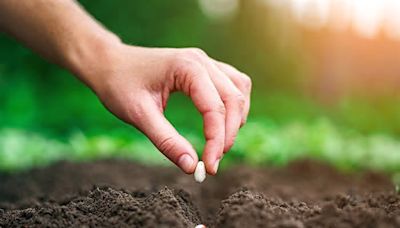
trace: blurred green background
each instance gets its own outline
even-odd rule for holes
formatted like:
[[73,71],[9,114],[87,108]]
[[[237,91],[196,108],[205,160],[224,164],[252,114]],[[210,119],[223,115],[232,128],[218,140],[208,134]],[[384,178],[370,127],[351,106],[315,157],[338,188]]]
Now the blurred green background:
[[[198,0],[96,1],[85,0],[80,2],[86,10],[110,30],[119,35],[124,42],[135,45],[165,47],[198,47],[203,49],[212,57],[229,63],[251,76],[253,83],[252,106],[248,124],[242,129],[233,150],[223,158],[223,166],[238,163],[248,163],[254,165],[283,165],[291,160],[306,157],[328,161],[343,169],[372,169],[392,172],[400,170],[400,120],[398,68],[400,62],[399,41],[390,39],[380,34],[374,37],[363,37],[350,29],[342,31],[331,29],[327,26],[319,28],[310,28],[297,21],[283,5],[278,7],[258,0],[214,1]],[[66,71],[45,61],[11,38],[1,33],[0,38],[0,169],[10,171],[45,165],[60,159],[81,160],[110,157],[121,157],[153,164],[170,164],[165,159],[140,132],[118,120],[105,110],[92,92]],[[191,141],[200,153],[203,146],[202,121],[189,99],[177,93],[169,101],[166,114],[179,131]]]

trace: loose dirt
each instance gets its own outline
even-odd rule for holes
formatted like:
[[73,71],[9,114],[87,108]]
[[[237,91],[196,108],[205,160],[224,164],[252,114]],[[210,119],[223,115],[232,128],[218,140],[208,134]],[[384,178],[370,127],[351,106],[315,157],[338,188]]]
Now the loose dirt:
[[400,196],[396,194],[389,178],[383,174],[368,172],[347,174],[339,172],[328,165],[309,161],[299,161],[291,164],[285,168],[260,168],[238,167],[223,171],[215,177],[210,177],[202,184],[195,183],[192,176],[188,176],[173,168],[148,167],[126,161],[109,160],[76,164],[68,162],[59,163],[46,168],[32,170],[16,174],[0,174],[0,227],[194,227],[199,224],[204,224],[208,227],[288,227],[298,228],[305,227],[400,227]]

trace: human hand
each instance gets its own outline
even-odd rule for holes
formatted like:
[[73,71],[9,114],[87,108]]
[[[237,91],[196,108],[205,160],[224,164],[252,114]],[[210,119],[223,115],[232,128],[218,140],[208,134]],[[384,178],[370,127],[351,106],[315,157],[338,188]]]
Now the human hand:
[[33,2],[29,1],[0,1],[0,31],[4,31],[21,41],[48,60],[66,68],[87,84],[98,96],[104,105],[119,118],[141,130],[156,146],[165,155],[187,173],[193,173],[198,161],[197,154],[188,141],[180,135],[166,119],[163,114],[170,92],[181,91],[190,96],[203,118],[206,143],[202,158],[209,174],[216,174],[221,156],[230,149],[241,125],[245,123],[249,111],[251,82],[249,77],[226,64],[214,60],[198,49],[142,48],[122,44],[116,35],[108,31],[85,12],[76,1],[62,1],[42,0]]
[[123,121],[134,126],[144,133],[160,151],[186,173],[193,173],[198,161],[197,155],[191,144],[179,134],[163,115],[169,95],[176,91],[181,91],[190,97],[203,118],[206,143],[202,157],[208,173],[213,175],[217,172],[220,159],[232,146],[239,129],[245,123],[249,111],[250,101],[251,81],[249,77],[227,64],[212,59],[199,49],[193,48],[176,49],[168,48],[143,48],[120,44],[106,51],[106,57],[95,62],[81,72],[81,77],[95,92],[106,108]]

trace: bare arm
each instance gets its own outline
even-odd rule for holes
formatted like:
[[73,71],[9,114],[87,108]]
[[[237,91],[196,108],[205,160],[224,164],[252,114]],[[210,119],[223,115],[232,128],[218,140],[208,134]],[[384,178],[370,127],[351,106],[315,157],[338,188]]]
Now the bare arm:
[[72,0],[22,0],[18,1],[12,0],[4,0],[0,2],[0,29],[5,32],[13,36],[33,50],[49,60],[70,70],[78,76],[83,75],[84,69],[91,60],[101,58],[110,47],[119,43],[118,37],[106,30],[89,16],[81,7]]
[[193,173],[198,160],[196,153],[190,143],[177,132],[164,116],[163,112],[170,93],[177,91],[181,91],[190,96],[199,111],[203,115],[206,144],[202,157],[208,173],[213,174],[217,172],[219,161],[232,145],[240,127],[246,120],[250,104],[251,81],[247,76],[229,65],[214,60],[198,49],[145,48],[126,45],[120,42],[119,38],[104,28],[86,13],[74,0],[1,0],[0,5],[0,29],[14,37],[47,59],[66,68],[88,85],[97,95],[106,108],[122,120],[134,126],[143,132],[163,154],[187,173]]

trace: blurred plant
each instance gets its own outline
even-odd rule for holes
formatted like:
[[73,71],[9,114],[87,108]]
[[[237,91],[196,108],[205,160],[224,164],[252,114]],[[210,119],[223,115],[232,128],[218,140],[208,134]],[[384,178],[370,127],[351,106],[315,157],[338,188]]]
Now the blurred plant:
[[[365,169],[378,170],[393,173],[400,172],[400,140],[388,135],[378,134],[364,135],[350,130],[337,127],[327,119],[322,118],[311,124],[299,122],[288,123],[280,126],[272,121],[265,120],[261,121],[252,121],[243,128],[238,137],[237,142],[230,153],[223,158],[223,167],[238,163],[247,163],[255,165],[284,165],[293,160],[301,158],[308,158],[326,161],[343,170],[358,170]],[[67,140],[49,139],[42,135],[29,132],[19,129],[2,129],[0,133],[0,170],[15,170],[28,168],[34,166],[42,166],[58,160],[73,160],[77,161],[107,158],[122,158],[134,160],[149,164],[164,165],[171,164],[155,148],[147,139],[130,134],[130,131],[116,134],[112,132],[108,134],[86,135],[81,132],[75,132],[69,136]],[[189,133],[185,134],[200,153],[204,141],[200,134]]]

